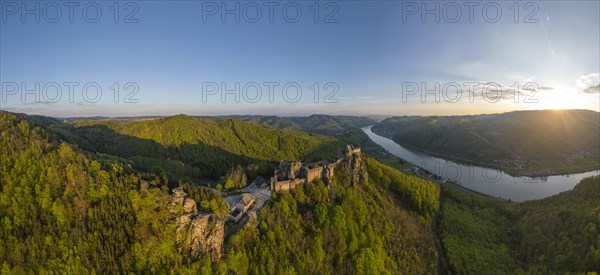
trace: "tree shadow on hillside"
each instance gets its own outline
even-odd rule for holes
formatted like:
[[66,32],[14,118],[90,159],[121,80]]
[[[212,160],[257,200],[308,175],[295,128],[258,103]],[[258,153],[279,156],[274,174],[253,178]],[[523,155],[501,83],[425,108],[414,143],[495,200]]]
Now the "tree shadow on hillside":
[[[118,133],[106,125],[95,124],[77,127],[69,127],[69,131],[74,134],[69,136],[61,135],[67,140],[89,151],[117,156],[134,161],[136,169],[148,172],[154,172],[159,174],[163,171],[167,174],[176,178],[184,178],[198,180],[206,179],[215,180],[228,173],[236,166],[248,167],[254,163],[257,168],[248,174],[251,178],[257,175],[269,177],[280,160],[275,158],[267,159],[260,159],[230,152],[219,147],[202,143],[186,143],[176,146],[165,146],[153,140]],[[342,149],[339,140],[332,140],[321,144],[299,159],[303,161],[312,161],[321,156],[327,159],[334,157],[337,153],[338,148]]]

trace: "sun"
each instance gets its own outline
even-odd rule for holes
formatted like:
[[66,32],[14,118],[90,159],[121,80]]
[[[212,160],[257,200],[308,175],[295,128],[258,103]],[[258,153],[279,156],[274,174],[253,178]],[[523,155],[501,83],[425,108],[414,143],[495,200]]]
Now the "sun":
[[534,109],[574,109],[581,108],[584,103],[578,96],[576,93],[557,92],[553,91],[551,92],[539,93],[538,92],[539,96],[534,96],[535,99],[537,99],[537,103],[528,103],[528,105],[533,104],[533,106],[528,107],[534,107]]

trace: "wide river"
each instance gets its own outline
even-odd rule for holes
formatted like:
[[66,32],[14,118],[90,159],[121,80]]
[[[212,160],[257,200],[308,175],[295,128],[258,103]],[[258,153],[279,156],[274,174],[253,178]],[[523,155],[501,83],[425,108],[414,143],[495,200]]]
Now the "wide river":
[[500,197],[514,201],[521,201],[544,198],[564,191],[571,190],[582,178],[600,174],[600,170],[574,174],[550,176],[537,178],[527,177],[514,177],[499,170],[483,167],[459,163],[452,161],[409,150],[401,146],[392,140],[376,134],[371,131],[371,126],[361,128],[369,137],[373,141],[392,154],[431,172],[443,178],[457,183],[463,187],[496,197]]

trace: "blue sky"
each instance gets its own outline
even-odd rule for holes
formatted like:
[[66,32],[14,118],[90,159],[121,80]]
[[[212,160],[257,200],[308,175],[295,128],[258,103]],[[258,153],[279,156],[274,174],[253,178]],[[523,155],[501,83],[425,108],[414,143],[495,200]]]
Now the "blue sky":
[[[229,1],[225,2],[179,1],[121,2],[117,8],[112,1],[78,2],[70,19],[66,2],[18,1],[2,1],[0,5],[0,79],[2,83],[0,108],[11,111],[58,116],[117,116],[189,114],[200,115],[247,114],[303,115],[315,113],[360,115],[455,114],[493,113],[520,109],[577,108],[598,110],[600,104],[598,87],[600,66],[600,5],[598,1],[569,1],[511,2],[475,2],[471,23],[466,2],[443,2],[377,1],[299,2]],[[226,14],[222,22],[223,9],[236,9],[241,19],[236,23],[235,14]],[[71,99],[65,82],[77,83]],[[440,20],[436,22],[433,14],[423,14],[423,8],[438,12]],[[231,92],[221,99],[224,88],[238,94],[239,103]],[[269,22],[269,3],[273,3],[273,22]],[[271,97],[266,82],[276,83]],[[468,83],[478,83],[469,97]],[[83,87],[91,83],[88,90],[88,99],[82,93]],[[462,91],[462,97],[456,101],[457,85]],[[433,90],[437,97],[430,93],[422,97],[422,90]],[[256,86],[260,87],[263,96],[256,98]],[[63,96],[54,99],[59,85]],[[35,10],[36,3],[40,8],[29,15],[24,9]],[[119,86],[119,95],[115,103],[114,92]],[[296,98],[297,86],[302,90],[300,98]],[[503,88],[500,98],[496,92],[498,86]],[[101,96],[96,96],[96,86],[102,90]],[[130,23],[122,22],[131,12]],[[256,7],[261,8],[261,16],[256,16]],[[137,86],[138,90],[133,96],[127,97]],[[462,17],[455,17],[458,6]],[[96,18],[96,7],[103,13]],[[303,15],[295,17],[298,7]],[[282,16],[285,5],[288,17]],[[517,91],[507,90],[511,87],[518,87]],[[115,10],[120,11],[115,22]]]

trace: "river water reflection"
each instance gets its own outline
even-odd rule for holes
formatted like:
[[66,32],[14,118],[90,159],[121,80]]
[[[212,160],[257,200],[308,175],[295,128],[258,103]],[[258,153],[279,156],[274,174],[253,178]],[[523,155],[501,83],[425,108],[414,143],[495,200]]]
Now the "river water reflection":
[[369,137],[373,141],[385,149],[392,154],[431,172],[443,178],[457,183],[464,187],[486,194],[516,201],[520,201],[544,198],[564,191],[571,190],[582,178],[600,174],[600,170],[574,174],[564,175],[559,175],[536,178],[528,177],[514,177],[499,170],[483,167],[459,163],[452,161],[409,150],[401,146],[392,140],[378,135],[371,131],[371,126],[361,128]]

